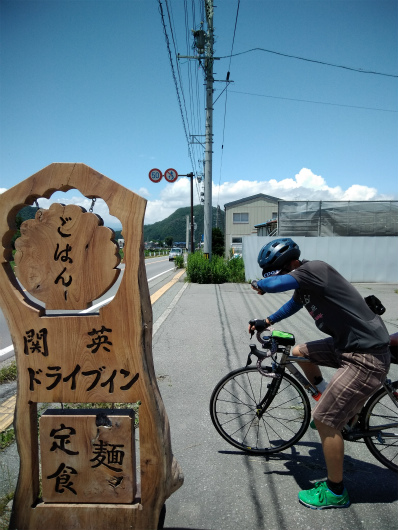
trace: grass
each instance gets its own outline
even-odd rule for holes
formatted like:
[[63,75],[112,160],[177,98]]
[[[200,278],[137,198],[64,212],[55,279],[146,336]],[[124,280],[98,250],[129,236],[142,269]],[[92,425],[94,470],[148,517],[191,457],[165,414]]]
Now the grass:
[[4,431],[0,433],[0,451],[2,451],[7,447],[13,443],[15,439],[15,433],[13,427],[10,427]]
[[7,366],[0,369],[0,384],[8,382],[15,381],[17,378],[17,371],[16,362],[12,361],[10,365]]
[[10,514],[6,514],[5,511],[8,504],[10,500],[12,500],[14,496],[14,492],[10,492],[2,498],[0,498],[0,530],[7,530],[9,527],[9,518]]
[[193,254],[189,254],[187,268],[187,280],[193,283],[206,284],[220,284],[228,282],[237,283],[245,282],[244,263],[241,257],[234,258],[227,261],[222,256],[213,255],[211,260],[206,259],[202,252],[196,252]]
[[182,255],[178,256],[176,256],[174,260],[175,264],[177,269],[181,269],[185,267],[184,258],[184,256]]

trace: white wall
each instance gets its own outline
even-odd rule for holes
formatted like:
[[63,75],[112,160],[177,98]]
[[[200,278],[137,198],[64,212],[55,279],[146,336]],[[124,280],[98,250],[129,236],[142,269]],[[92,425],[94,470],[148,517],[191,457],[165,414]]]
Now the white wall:
[[[384,237],[291,237],[301,248],[301,258],[312,260],[318,259],[327,262],[337,270],[350,282],[363,283],[379,282],[384,283],[398,283],[398,237],[388,236]],[[261,278],[261,270],[258,265],[257,260],[258,254],[263,245],[277,238],[271,237],[243,236],[243,257],[245,265],[246,280],[251,280]]]

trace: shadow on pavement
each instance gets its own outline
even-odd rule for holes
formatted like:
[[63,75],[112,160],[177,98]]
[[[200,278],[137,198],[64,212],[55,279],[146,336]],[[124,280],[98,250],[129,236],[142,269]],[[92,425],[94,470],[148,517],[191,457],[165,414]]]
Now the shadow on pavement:
[[[391,503],[398,500],[398,487],[397,474],[391,470],[345,455],[344,466],[344,483],[349,492],[351,502],[368,504],[377,503]],[[306,443],[300,442],[291,448],[291,454],[281,453],[270,455],[251,455],[238,451],[219,451],[220,453],[248,457],[268,462],[272,467],[272,462],[278,462],[283,464],[286,470],[276,469],[263,472],[267,475],[289,475],[294,477],[300,489],[310,489],[315,482],[326,478],[326,468],[320,443]],[[300,454],[300,446],[308,450],[310,454]]]

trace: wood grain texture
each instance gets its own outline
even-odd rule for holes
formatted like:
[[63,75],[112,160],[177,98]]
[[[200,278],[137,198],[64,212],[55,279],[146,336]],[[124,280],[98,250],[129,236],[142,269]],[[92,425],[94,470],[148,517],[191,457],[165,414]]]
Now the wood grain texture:
[[24,288],[37,299],[45,303],[47,310],[83,310],[90,306],[92,301],[103,295],[116,281],[120,271],[116,268],[120,261],[117,244],[112,240],[113,231],[99,224],[103,221],[92,213],[86,212],[76,204],[66,206],[55,203],[47,210],[38,210],[35,219],[25,221],[20,227],[21,237],[15,241],[15,273]]
[[60,411],[53,408],[40,417],[40,441],[42,480],[42,497],[44,502],[78,503],[82,504],[93,503],[98,504],[133,503],[136,495],[136,477],[134,433],[134,412],[126,410],[110,411],[103,409],[82,411],[66,410]]
[[[181,470],[172,453],[168,419],[156,381],[152,356],[152,312],[145,268],[143,246],[143,223],[146,201],[103,175],[83,164],[57,164],[48,166],[0,196],[0,231],[3,247],[3,258],[0,270],[0,299],[3,312],[7,320],[15,349],[18,371],[18,386],[15,425],[20,461],[20,470],[10,527],[18,530],[52,528],[63,530],[78,528],[101,530],[107,528],[156,529],[160,511],[165,501],[184,482]],[[104,198],[111,214],[121,221],[125,245],[125,271],[119,288],[112,302],[101,308],[98,315],[48,316],[45,311],[28,300],[17,282],[9,264],[12,254],[11,241],[15,226],[15,215],[22,207],[33,203],[36,198],[49,197],[56,191],[66,191],[75,188],[88,198]],[[44,503],[39,498],[39,466],[37,432],[37,402],[140,402],[140,463],[141,497],[130,504],[119,505],[107,504],[61,504]],[[103,258],[114,275],[115,254],[112,246],[105,259],[101,243],[92,245],[96,252],[92,267]],[[82,283],[83,293],[72,296],[85,304],[92,295],[91,274],[86,275],[86,281]],[[49,259],[53,259],[57,241],[39,230],[42,243],[52,246]],[[93,277],[103,279],[103,274],[96,269]],[[35,248],[23,242],[19,250]],[[100,289],[113,281],[107,276]],[[24,269],[23,260],[20,256],[18,265]],[[29,272],[25,274],[25,281],[29,285]],[[44,298],[51,291],[44,288]],[[32,231],[30,225],[24,235]]]

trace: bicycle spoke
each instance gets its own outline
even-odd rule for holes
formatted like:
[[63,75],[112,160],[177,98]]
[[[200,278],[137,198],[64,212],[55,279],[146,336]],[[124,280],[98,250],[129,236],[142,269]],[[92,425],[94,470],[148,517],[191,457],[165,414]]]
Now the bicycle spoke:
[[277,383],[281,385],[268,408],[263,409],[261,403],[266,403],[267,395],[276,380],[270,380],[259,373],[257,369],[247,368],[236,371],[222,380],[212,395],[211,416],[214,424],[221,435],[231,444],[248,451],[262,453],[280,451],[292,445],[303,435],[309,422],[310,410],[308,400],[296,381],[290,376]]
[[[383,388],[370,399],[363,412],[365,429],[370,429],[373,431],[372,436],[365,437],[365,442],[370,451],[382,464],[398,473],[398,439],[396,435],[398,435],[398,410],[392,400],[391,396]],[[398,386],[398,381],[392,384],[396,389]],[[377,430],[378,426],[380,430]]]

